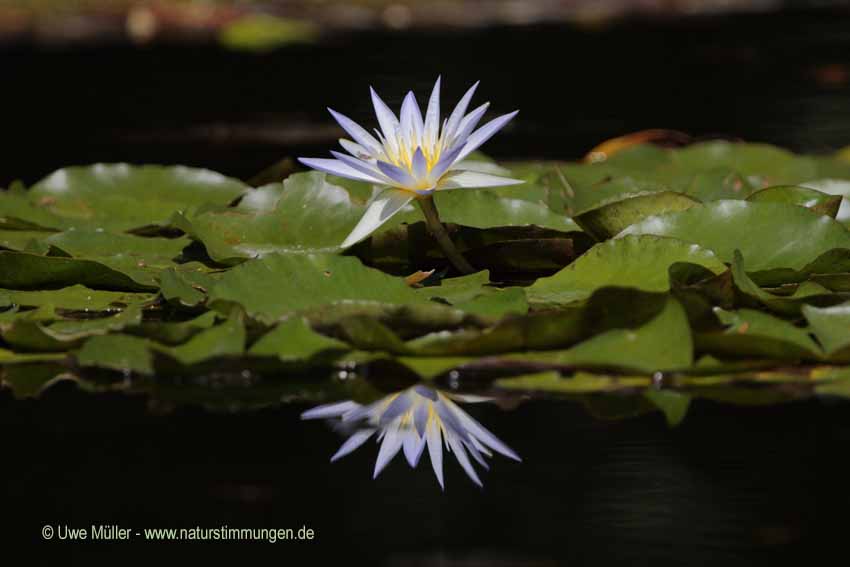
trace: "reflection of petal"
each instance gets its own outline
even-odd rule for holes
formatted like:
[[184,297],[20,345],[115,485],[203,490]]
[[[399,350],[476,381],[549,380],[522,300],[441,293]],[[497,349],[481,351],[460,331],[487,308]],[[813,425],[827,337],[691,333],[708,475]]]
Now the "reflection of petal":
[[345,401],[343,402],[333,403],[319,406],[310,410],[306,411],[301,414],[301,419],[305,420],[310,419],[321,419],[340,416],[353,409],[359,408],[360,405],[352,401]]
[[439,431],[436,421],[433,417],[429,420],[426,432],[429,455],[434,472],[441,487],[444,489],[443,467],[442,460],[442,449]]
[[399,424],[395,423],[388,428],[382,442],[376,462],[372,478],[376,478],[385,467],[392,460],[402,447],[402,437],[399,430]]
[[458,461],[459,462],[469,478],[479,486],[484,486],[471,464],[468,458],[461,442],[453,435],[447,435],[447,440]]
[[374,429],[357,430],[339,449],[331,458],[331,463],[347,455],[355,450],[363,444],[374,433]]
[[323,405],[303,413],[303,419],[322,417],[339,419],[337,430],[351,432],[350,437],[331,458],[333,462],[354,451],[376,432],[380,446],[372,477],[377,477],[380,473],[399,452],[403,451],[406,462],[416,468],[427,446],[433,471],[440,485],[444,489],[443,458],[443,444],[447,453],[452,453],[469,478],[478,485],[482,483],[473,465],[472,460],[489,471],[488,457],[493,457],[493,450],[518,461],[519,456],[458,406],[452,399],[466,399],[483,402],[485,398],[446,393],[421,385],[416,386],[385,397],[366,406],[350,402]]
[[458,418],[464,428],[472,434],[476,438],[492,449],[500,453],[505,456],[520,462],[522,460],[517,454],[477,421],[452,402],[448,400],[446,404]]

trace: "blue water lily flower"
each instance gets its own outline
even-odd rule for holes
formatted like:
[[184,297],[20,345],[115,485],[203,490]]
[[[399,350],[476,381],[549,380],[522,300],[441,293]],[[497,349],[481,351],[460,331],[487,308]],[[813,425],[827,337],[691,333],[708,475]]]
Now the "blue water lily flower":
[[436,191],[503,186],[517,184],[521,181],[471,169],[463,160],[510,121],[518,111],[500,116],[475,129],[490,104],[486,103],[467,113],[467,109],[478,85],[474,84],[465,94],[447,119],[440,121],[440,82],[438,78],[431,94],[424,118],[412,92],[408,93],[402,103],[398,118],[372,88],[371,95],[380,128],[374,136],[349,118],[333,110],[327,109],[353,140],[341,139],[340,144],[347,153],[331,151],[335,159],[317,158],[299,158],[300,162],[314,169],[351,179],[363,181],[387,187],[370,202],[363,217],[341,246],[346,248],[364,239],[415,198],[428,197]]
[[517,454],[458,406],[452,399],[469,402],[486,401],[486,398],[444,393],[421,385],[417,385],[364,406],[352,401],[346,401],[319,406],[301,414],[302,419],[332,419],[349,437],[331,458],[331,463],[351,453],[375,434],[380,446],[373,474],[374,479],[401,450],[411,467],[416,467],[423,453],[427,447],[433,470],[441,487],[444,488],[443,465],[443,447],[453,454],[471,480],[481,487],[482,483],[470,461],[470,457],[485,469],[490,469],[484,457],[491,457],[494,451],[517,461],[522,461]]

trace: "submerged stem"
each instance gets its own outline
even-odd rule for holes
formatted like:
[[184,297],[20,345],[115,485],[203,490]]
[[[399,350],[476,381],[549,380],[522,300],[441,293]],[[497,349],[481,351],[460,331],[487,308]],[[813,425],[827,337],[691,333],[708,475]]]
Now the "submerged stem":
[[475,270],[458,250],[453,243],[440,219],[432,197],[428,196],[417,200],[425,218],[428,229],[431,234],[437,241],[445,255],[456,269],[463,274],[473,274]]

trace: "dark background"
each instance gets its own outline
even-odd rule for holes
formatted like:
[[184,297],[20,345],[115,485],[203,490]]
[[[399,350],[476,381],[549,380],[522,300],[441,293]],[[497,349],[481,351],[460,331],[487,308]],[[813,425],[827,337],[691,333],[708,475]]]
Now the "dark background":
[[315,45],[294,46],[265,54],[236,53],[211,45],[108,45],[51,47],[15,44],[0,48],[2,87],[0,122],[6,147],[0,167],[0,185],[21,178],[30,184],[60,166],[106,161],[177,163],[207,167],[246,179],[285,156],[325,155],[341,133],[325,110],[328,105],[371,127],[375,125],[367,88],[372,84],[391,106],[398,106],[407,89],[414,89],[423,104],[438,74],[444,78],[443,105],[449,108],[476,79],[482,81],[475,101],[492,101],[492,115],[520,109],[520,116],[484,149],[494,157],[577,159],[602,140],[645,128],[672,128],[700,137],[717,136],[773,143],[798,151],[827,152],[850,143],[850,9],[613,22],[595,28],[568,24],[457,31],[380,31],[335,35]]
[[[241,414],[217,414],[190,407],[163,414],[150,411],[145,398],[87,394],[61,383],[37,401],[19,401],[0,391],[3,552],[26,548],[25,565],[178,563],[313,564],[328,558],[352,564],[421,565],[747,565],[841,559],[848,505],[846,452],[850,435],[847,407],[814,401],[767,408],[736,408],[699,401],[680,428],[669,431],[659,414],[615,423],[596,421],[575,404],[536,401],[511,412],[481,406],[473,413],[526,459],[521,466],[497,457],[482,492],[465,479],[454,461],[447,458],[447,492],[441,493],[425,462],[416,472],[396,461],[375,483],[369,478],[377,451],[371,443],[334,467],[326,463],[341,440],[320,423],[299,421],[299,404]],[[329,105],[370,125],[368,86],[372,83],[392,106],[412,87],[423,101],[438,73],[444,77],[444,104],[457,99],[473,80],[483,80],[477,100],[492,100],[494,114],[520,108],[519,118],[485,148],[495,158],[578,158],[601,140],[644,128],[673,128],[701,137],[718,136],[774,143],[799,151],[830,152],[850,142],[850,11],[830,10],[631,21],[595,27],[562,24],[445,32],[431,31],[341,33],[312,46],[291,47],[263,55],[238,54],[205,44],[50,46],[13,43],[0,48],[0,132],[5,143],[0,164],[0,185],[19,178],[31,183],[61,166],[102,161],[184,163],[247,178],[285,156],[325,153],[339,134],[323,108]],[[314,543],[167,544],[42,542],[39,533],[46,523],[83,527],[106,522],[129,527],[312,527],[318,535]]]

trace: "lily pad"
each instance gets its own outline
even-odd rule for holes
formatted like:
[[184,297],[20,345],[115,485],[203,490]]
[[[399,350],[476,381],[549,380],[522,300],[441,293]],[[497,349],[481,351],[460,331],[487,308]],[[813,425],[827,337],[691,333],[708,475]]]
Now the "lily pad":
[[394,305],[423,303],[428,301],[405,284],[403,278],[396,278],[362,265],[357,258],[314,254],[296,254],[283,255],[274,254],[236,266],[226,273],[209,290],[210,302],[222,302],[242,305],[250,316],[271,322],[289,313],[336,303],[376,303]]
[[765,357],[775,359],[795,360],[819,358],[821,350],[811,337],[807,329],[803,329],[772,315],[749,309],[743,309],[733,312],[716,308],[715,313],[726,329],[720,332],[697,334],[696,339],[697,348],[701,351],[720,355]]
[[748,270],[755,271],[779,268],[801,269],[822,254],[836,248],[850,248],[850,232],[834,219],[813,212],[804,208],[784,203],[749,202],[725,200],[709,203],[680,212],[651,217],[626,229],[621,235],[648,234],[672,237],[713,250],[722,261],[731,262],[736,249],[740,249],[748,264]]
[[714,273],[721,273],[727,268],[711,251],[673,238],[662,238],[651,236],[627,236],[598,244],[574,262],[553,276],[537,280],[527,291],[530,303],[535,307],[567,304],[587,298],[597,289],[607,286],[631,287],[646,291],[667,291],[670,287],[669,270],[672,265],[685,262],[700,265]]
[[618,195],[611,199],[598,204],[593,208],[577,214],[573,217],[576,223],[585,231],[598,240],[605,240],[613,237],[623,231],[629,226],[650,216],[685,210],[701,203],[697,200],[684,194],[668,191],[631,194]]
[[842,197],[825,193],[805,187],[795,186],[774,186],[756,192],[749,196],[747,200],[753,202],[768,202],[787,203],[804,207],[821,214],[836,218],[842,202]]
[[33,186],[27,193],[30,202],[38,205],[41,209],[64,219],[63,224],[91,230],[99,229],[121,231],[152,225],[166,225],[175,211],[191,212],[203,205],[226,205],[241,195],[248,188],[243,183],[212,171],[179,166],[169,167],[152,165],[136,166],[125,164],[97,164],[86,167],[72,167],[58,170]]

